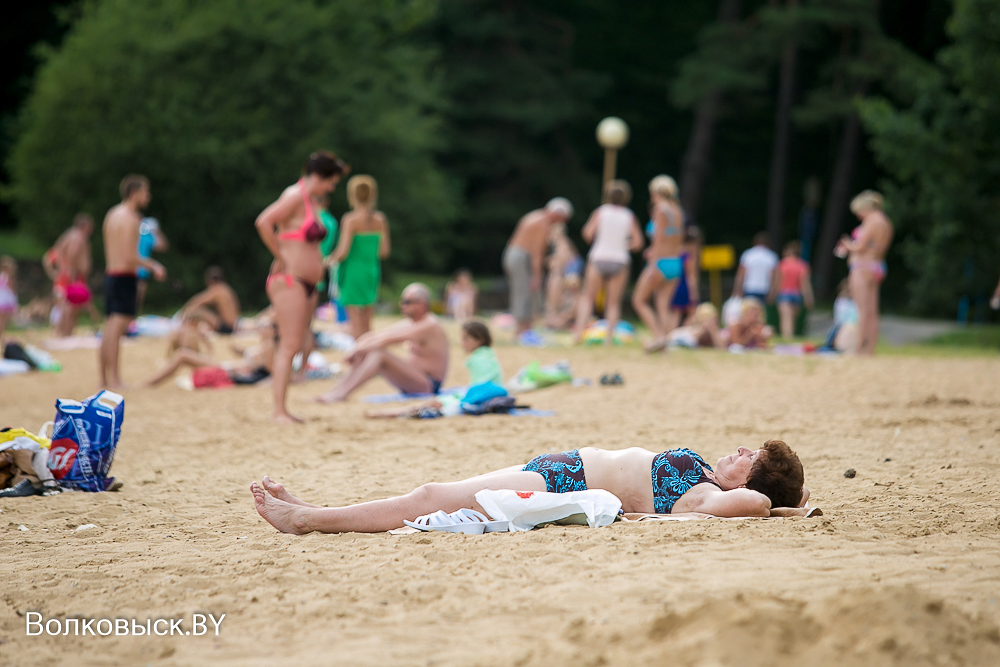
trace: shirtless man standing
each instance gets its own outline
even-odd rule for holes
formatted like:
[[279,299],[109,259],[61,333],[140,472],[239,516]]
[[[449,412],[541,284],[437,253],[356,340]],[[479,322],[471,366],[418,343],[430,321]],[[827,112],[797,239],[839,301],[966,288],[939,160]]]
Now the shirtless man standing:
[[93,217],[86,213],[78,213],[74,219],[73,226],[62,234],[53,246],[43,257],[43,266],[53,282],[53,292],[59,312],[55,333],[58,337],[66,337],[72,335],[82,306],[90,304],[92,318],[98,316],[90,301],[87,283],[92,267],[92,256],[90,240],[94,227]]
[[167,276],[164,268],[158,261],[138,256],[139,226],[142,212],[151,200],[149,181],[142,175],[128,175],[122,181],[120,187],[122,202],[109,210],[103,223],[106,264],[104,287],[106,319],[99,351],[99,375],[101,388],[117,389],[122,387],[119,371],[119,359],[120,339],[137,312],[137,269],[141,266],[150,270],[155,279],[162,281]]
[[223,269],[217,266],[210,266],[205,273],[206,289],[195,295],[186,303],[182,309],[185,314],[197,311],[198,317],[208,322],[215,331],[221,334],[228,335],[233,333],[241,312],[239,299],[234,291],[225,280]]
[[507,277],[510,295],[510,309],[517,322],[517,335],[532,328],[535,299],[541,288],[543,260],[548,246],[551,226],[556,223],[565,223],[573,214],[573,207],[566,198],[558,197],[549,201],[544,209],[534,210],[522,217],[509,240],[503,255],[503,267]]
[[[344,360],[353,366],[348,376],[330,391],[316,399],[320,403],[344,402],[351,393],[378,374],[404,393],[419,394],[437,394],[447,373],[449,354],[449,346],[446,334],[437,319],[430,311],[430,292],[424,284],[414,283],[403,289],[399,307],[406,319],[381,331],[364,333],[358,340],[356,349]],[[388,346],[406,342],[409,347],[409,356],[401,358],[386,350]]]

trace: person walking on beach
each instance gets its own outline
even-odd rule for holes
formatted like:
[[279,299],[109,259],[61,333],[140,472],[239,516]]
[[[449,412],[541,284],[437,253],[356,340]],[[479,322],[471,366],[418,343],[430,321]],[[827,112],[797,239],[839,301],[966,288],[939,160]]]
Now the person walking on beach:
[[304,166],[303,175],[296,184],[287,187],[278,199],[270,205],[258,216],[255,225],[262,240],[274,257],[266,283],[266,291],[274,309],[280,338],[272,369],[273,420],[280,423],[302,422],[286,410],[287,388],[291,377],[293,357],[305,346],[312,317],[316,286],[323,276],[323,264],[319,245],[328,232],[316,215],[316,202],[333,191],[340,180],[350,169],[347,165],[330,152],[318,151],[309,156]]
[[137,295],[138,283],[137,270],[140,266],[148,269],[156,280],[163,281],[166,277],[166,271],[160,263],[148,258],[140,257],[138,251],[139,229],[142,211],[149,205],[151,198],[150,186],[147,178],[140,175],[129,175],[123,179],[120,186],[121,202],[109,210],[103,222],[103,230],[106,264],[104,284],[105,312],[106,316],[99,353],[99,380],[101,388],[120,389],[123,385],[119,372],[120,340],[137,311]]
[[759,232],[754,237],[753,246],[742,254],[734,283],[733,297],[745,297],[754,298],[763,303],[767,303],[774,277],[774,273],[779,261],[777,254],[770,247],[770,242],[768,232]]
[[80,309],[86,305],[90,307],[95,324],[99,324],[99,316],[93,306],[88,282],[92,267],[92,253],[90,240],[94,229],[94,219],[87,213],[78,213],[75,217],[72,226],[60,236],[54,245],[43,256],[43,268],[53,281],[53,294],[58,315],[55,321],[55,336],[66,337],[72,335],[78,319]]
[[780,331],[782,338],[789,339],[794,336],[795,322],[803,305],[809,309],[813,308],[814,301],[810,278],[810,269],[808,264],[799,257],[801,249],[798,240],[787,243],[783,251],[783,258],[778,265],[772,287],[770,300],[776,302],[779,315]]
[[621,301],[630,275],[631,253],[640,251],[644,244],[642,233],[635,215],[628,207],[633,192],[627,182],[613,179],[606,184],[604,194],[604,204],[593,212],[581,232],[583,239],[591,244],[585,274],[583,291],[578,301],[574,332],[576,341],[580,342],[590,321],[599,291],[603,288],[605,292],[604,315],[607,325],[605,344],[612,345],[615,329],[621,317]]
[[536,298],[542,288],[543,260],[547,250],[551,225],[565,222],[573,216],[573,206],[566,198],[556,197],[549,201],[544,208],[532,211],[520,219],[505,248],[502,261],[508,284],[510,310],[517,322],[516,331],[518,335],[532,328]]
[[337,278],[341,305],[347,310],[350,334],[356,339],[371,329],[371,321],[379,289],[381,273],[381,261],[389,257],[391,250],[389,228],[386,216],[376,209],[378,191],[375,179],[367,175],[356,175],[347,182],[347,195],[352,211],[344,215],[341,222],[339,243],[331,258],[331,262],[339,265]]
[[[399,304],[405,319],[381,331],[366,333],[357,340],[357,346],[344,360],[353,367],[345,378],[330,391],[315,400],[322,403],[342,402],[365,383],[379,375],[402,392],[410,394],[438,394],[447,373],[449,358],[449,343],[446,333],[430,309],[430,292],[424,284],[413,283],[403,290]],[[409,346],[409,354],[402,359],[387,350],[389,346],[403,343]]]
[[874,190],[866,190],[856,196],[850,205],[850,210],[862,223],[852,231],[851,236],[843,236],[833,252],[839,257],[847,257],[849,268],[849,283],[852,298],[858,309],[858,355],[873,356],[879,335],[879,298],[881,285],[887,274],[885,257],[894,235],[893,225],[883,211],[883,196]]
[[[674,179],[665,175],[658,175],[650,182],[649,189],[652,206],[652,223],[650,244],[645,253],[647,264],[640,276],[633,292],[633,307],[651,333],[653,338],[646,346],[646,351],[651,352],[663,349],[668,341],[668,308],[684,268],[681,256],[683,245],[683,214],[678,201],[678,190]],[[648,303],[655,295],[658,310],[654,310]]]

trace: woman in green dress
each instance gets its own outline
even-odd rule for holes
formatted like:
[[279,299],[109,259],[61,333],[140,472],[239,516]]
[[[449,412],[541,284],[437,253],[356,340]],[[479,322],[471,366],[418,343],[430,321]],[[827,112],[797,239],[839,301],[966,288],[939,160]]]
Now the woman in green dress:
[[384,214],[376,209],[377,199],[377,182],[369,175],[357,175],[350,179],[347,186],[348,201],[353,209],[342,217],[338,246],[332,257],[332,261],[340,264],[337,277],[340,293],[340,302],[347,310],[350,334],[356,339],[369,330],[380,283],[380,261],[388,257],[390,253],[390,239],[388,223]]

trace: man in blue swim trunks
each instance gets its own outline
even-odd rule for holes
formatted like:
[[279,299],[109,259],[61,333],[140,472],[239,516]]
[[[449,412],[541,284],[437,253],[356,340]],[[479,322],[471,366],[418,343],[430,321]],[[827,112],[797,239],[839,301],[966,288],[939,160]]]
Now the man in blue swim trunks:
[[250,485],[257,512],[279,531],[297,534],[312,532],[381,532],[404,526],[403,522],[439,510],[450,512],[469,507],[483,513],[474,496],[479,491],[508,489],[527,493],[546,491],[557,493],[590,489],[603,489],[620,498],[624,513],[677,513],[696,512],[725,517],[768,516],[772,508],[804,506],[809,494],[803,485],[804,477],[800,460],[784,441],[770,440],[757,450],[740,447],[735,454],[717,459],[714,469],[690,449],[676,449],[658,453],[637,447],[616,451],[588,448],[540,456],[523,466],[514,466],[457,482],[426,484],[403,496],[336,508],[320,507],[300,500],[267,477]]
[[[353,367],[343,380],[329,391],[316,399],[320,404],[346,401],[350,394],[378,375],[406,394],[437,394],[447,373],[449,357],[449,344],[447,336],[438,320],[430,310],[430,291],[422,283],[413,283],[403,290],[399,304],[405,319],[382,330],[369,332],[358,338],[356,347],[344,360]],[[399,357],[388,350],[389,346],[406,343],[410,353],[405,357]]]

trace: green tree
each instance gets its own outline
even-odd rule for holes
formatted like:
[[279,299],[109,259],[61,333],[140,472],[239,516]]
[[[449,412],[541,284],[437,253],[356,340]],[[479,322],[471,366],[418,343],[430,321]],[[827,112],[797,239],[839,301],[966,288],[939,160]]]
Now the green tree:
[[[456,208],[456,190],[435,163],[435,152],[442,148],[441,93],[435,49],[411,37],[434,17],[436,3],[429,0],[276,0],[148,1],[108,0],[88,7],[58,50],[48,55],[21,116],[19,136],[8,163],[13,182],[7,192],[25,229],[46,240],[56,237],[77,210],[88,210],[98,219],[117,199],[117,182],[126,173],[139,172],[151,177],[154,200],[149,213],[160,218],[174,245],[165,262],[192,287],[207,261],[224,265],[244,298],[260,303],[269,258],[252,225],[257,213],[295,179],[308,152],[329,147],[351,163],[355,173],[370,173],[381,183],[381,204],[395,229],[393,263],[401,267],[440,268],[449,261],[448,237]],[[338,215],[346,208],[341,187],[331,207]]]
[[[907,237],[901,249],[913,276],[910,286],[911,306],[925,313],[954,312],[960,295],[991,290],[1000,267],[1000,202],[996,185],[1000,178],[1000,99],[996,94],[996,83],[1000,78],[1000,3],[995,0],[956,0],[948,32],[954,43],[940,52],[937,69],[897,78],[896,95],[867,98],[859,106],[866,129],[873,135],[871,145],[878,160],[890,175],[884,184],[891,216]],[[968,278],[968,263],[977,269]]]
[[576,35],[573,24],[540,4],[523,0],[442,0],[432,39],[442,50],[444,84],[449,103],[446,113],[449,150],[440,163],[463,185],[464,205],[455,238],[456,262],[493,274],[499,271],[501,251],[519,218],[556,195],[567,196],[582,211],[584,202],[594,202],[592,191],[599,188],[599,177],[585,169],[567,127],[594,113],[591,102],[607,87],[607,78],[573,66],[571,57]]

